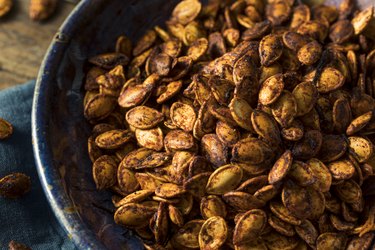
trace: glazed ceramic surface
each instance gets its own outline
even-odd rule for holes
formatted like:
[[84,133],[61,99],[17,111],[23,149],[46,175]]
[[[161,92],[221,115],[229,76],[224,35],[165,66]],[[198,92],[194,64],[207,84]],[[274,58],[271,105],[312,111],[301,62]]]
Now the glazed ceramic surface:
[[[125,34],[134,41],[147,29],[156,24],[162,23],[170,14],[177,0],[82,0],[63,25],[53,41],[41,67],[35,91],[32,120],[34,151],[40,178],[49,202],[61,224],[80,249],[143,249],[140,241],[132,232],[114,224],[113,219],[113,213],[114,209],[111,202],[111,193],[103,191],[97,191],[92,180],[91,163],[87,154],[87,139],[90,133],[89,124],[83,119],[83,94],[82,85],[88,58],[99,53],[113,51],[116,39],[120,34]],[[374,0],[363,0],[359,7],[367,6]],[[340,2],[332,0],[328,3]],[[318,0],[305,0],[310,2]]]

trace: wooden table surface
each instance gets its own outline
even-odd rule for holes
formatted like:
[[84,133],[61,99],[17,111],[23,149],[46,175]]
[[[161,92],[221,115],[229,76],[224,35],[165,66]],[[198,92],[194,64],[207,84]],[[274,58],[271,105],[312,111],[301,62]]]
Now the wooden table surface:
[[15,5],[11,12],[3,18],[0,18],[0,90],[12,86],[26,82],[37,77],[38,71],[46,51],[57,30],[75,5],[72,0],[60,1],[58,8],[53,17],[43,22],[34,22],[29,19],[28,14],[28,10],[29,0],[13,0]]

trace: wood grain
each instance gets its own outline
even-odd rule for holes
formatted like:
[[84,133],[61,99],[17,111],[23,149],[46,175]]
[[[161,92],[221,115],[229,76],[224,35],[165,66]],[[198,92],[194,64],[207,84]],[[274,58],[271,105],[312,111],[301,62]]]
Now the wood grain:
[[43,22],[32,22],[28,16],[28,10],[29,0],[14,0],[15,5],[11,12],[5,17],[0,19],[0,90],[12,86],[23,83],[29,80],[37,78],[39,67],[47,49],[56,32],[67,16],[75,6],[72,1],[60,1],[58,8],[53,17]]

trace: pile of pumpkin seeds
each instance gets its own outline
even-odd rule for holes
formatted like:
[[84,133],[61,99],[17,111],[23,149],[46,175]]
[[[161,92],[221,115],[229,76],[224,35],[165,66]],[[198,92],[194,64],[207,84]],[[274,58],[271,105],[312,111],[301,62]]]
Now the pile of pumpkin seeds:
[[359,12],[353,0],[343,0],[338,8],[322,4],[311,6],[292,0],[209,0],[205,6],[197,0],[183,0],[175,8],[165,26],[156,26],[149,30],[134,44],[125,36],[118,37],[114,53],[102,54],[89,59],[90,65],[85,82],[84,115],[92,125],[92,134],[88,140],[88,152],[93,164],[93,178],[99,190],[108,189],[113,192],[114,222],[132,230],[143,240],[146,249],[325,249],[369,249],[375,235],[374,174],[375,162],[373,141],[375,130],[375,42],[375,20],[373,6]]

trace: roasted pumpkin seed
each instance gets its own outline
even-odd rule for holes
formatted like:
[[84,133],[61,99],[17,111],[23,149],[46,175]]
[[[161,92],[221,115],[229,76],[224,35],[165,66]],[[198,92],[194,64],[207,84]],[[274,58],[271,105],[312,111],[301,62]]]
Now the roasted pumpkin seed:
[[215,194],[220,195],[233,190],[237,187],[240,182],[242,178],[243,173],[242,169],[238,166],[234,165],[226,165],[216,169],[211,175],[207,183],[206,188],[206,192],[209,194]]
[[207,219],[211,217],[218,216],[225,218],[227,214],[226,207],[225,203],[222,200],[219,196],[214,195],[210,195],[201,199],[200,208],[201,214],[204,219]]
[[6,176],[5,176],[0,179],[0,196],[7,198],[13,199],[18,198],[24,195],[30,191],[31,187],[31,182],[30,177],[22,173],[12,173]]
[[266,213],[262,210],[258,209],[252,209],[242,215],[238,220],[234,229],[233,242],[236,245],[240,245],[245,243],[250,242],[257,238],[264,229],[267,223],[267,217]]
[[199,245],[201,249],[215,249],[219,248],[224,244],[226,240],[228,235],[228,231],[226,222],[222,217],[218,216],[214,216],[207,219],[202,226],[200,231],[199,234]]
[[0,140],[8,138],[13,134],[13,126],[7,121],[1,118],[0,119]]
[[271,34],[266,36],[261,40],[261,41],[259,45],[259,55],[261,60],[261,64],[265,66],[269,66],[280,58],[282,54],[283,46],[282,40],[276,35]]

